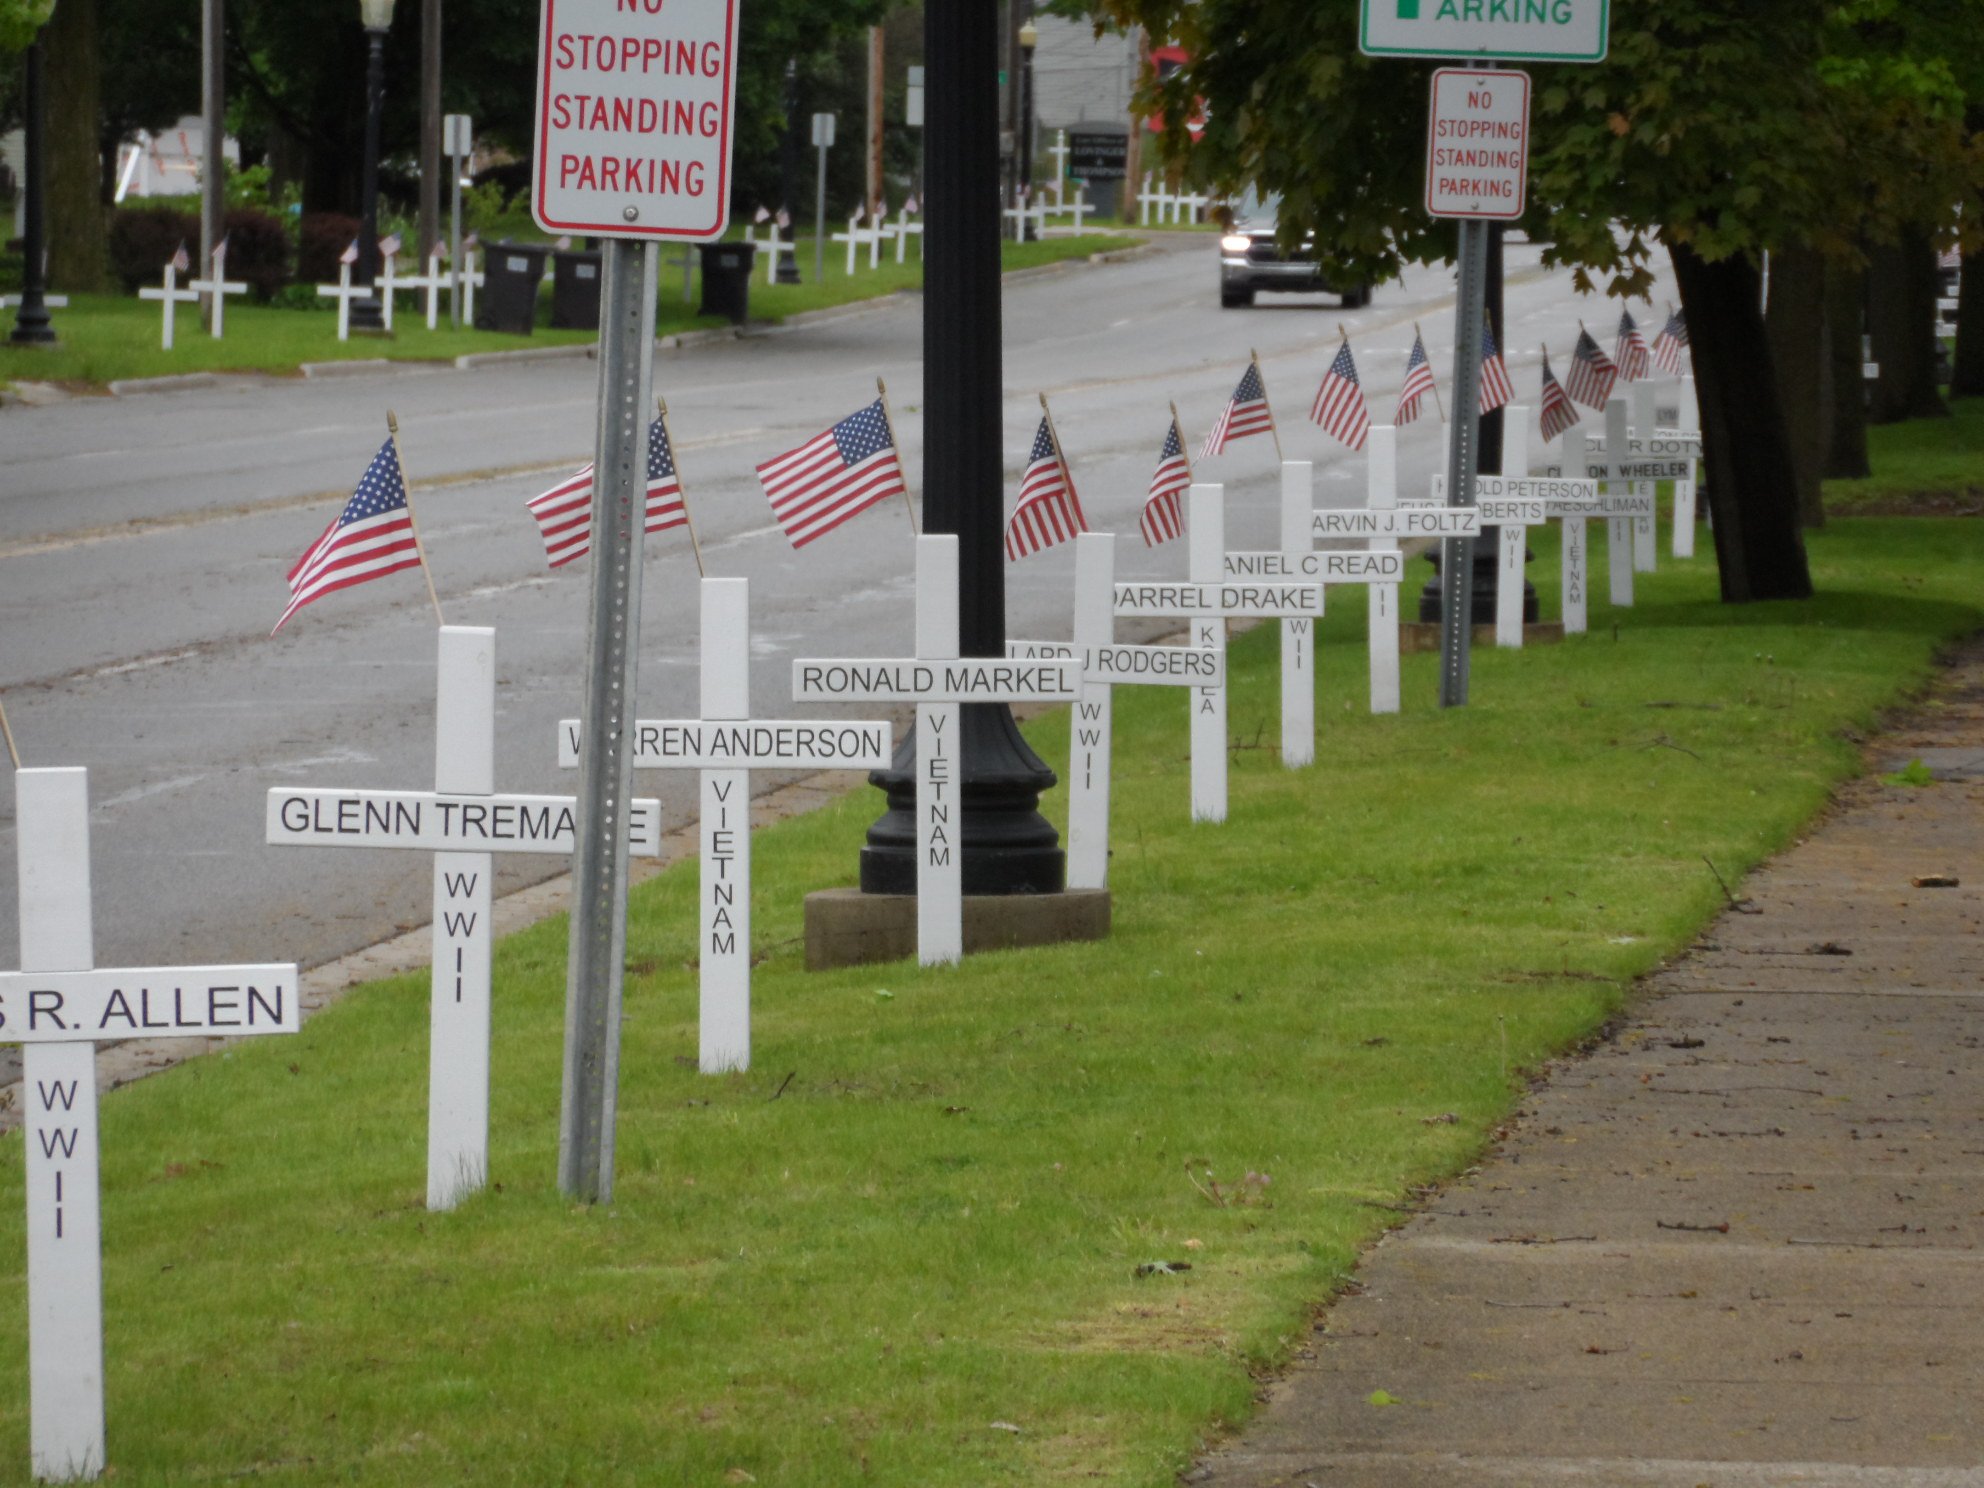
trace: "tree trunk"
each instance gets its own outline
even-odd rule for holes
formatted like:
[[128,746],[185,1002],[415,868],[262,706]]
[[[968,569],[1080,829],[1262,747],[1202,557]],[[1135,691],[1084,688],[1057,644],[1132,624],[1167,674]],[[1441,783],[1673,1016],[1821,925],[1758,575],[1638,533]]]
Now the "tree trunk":
[[96,0],[63,0],[42,32],[49,100],[47,148],[49,287],[66,292],[93,292],[109,288],[108,231],[102,196],[102,161],[98,131],[100,99]]
[[1950,396],[1954,398],[1984,395],[1984,250],[1964,254],[1959,299],[1956,342]]
[[1827,332],[1825,316],[1825,263],[1820,254],[1808,246],[1772,251],[1766,329],[1792,456],[1792,470],[1803,524],[1809,528],[1823,527],[1825,521],[1821,479],[1829,431],[1830,410],[1827,405]]
[[1813,590],[1801,530],[1790,444],[1760,310],[1760,279],[1755,262],[1743,257],[1706,261],[1684,242],[1670,245],[1690,334],[1722,598],[1729,603],[1809,597]]
[[1833,262],[1826,269],[1826,314],[1829,367],[1830,430],[1824,469],[1826,478],[1861,479],[1871,474],[1866,437],[1866,390],[1862,355],[1864,270]]
[[1869,271],[1868,321],[1880,374],[1873,382],[1869,421],[1880,425],[1915,418],[1946,417],[1950,414],[1936,388],[1936,280],[1935,253],[1925,232],[1909,231],[1896,243],[1875,249]]

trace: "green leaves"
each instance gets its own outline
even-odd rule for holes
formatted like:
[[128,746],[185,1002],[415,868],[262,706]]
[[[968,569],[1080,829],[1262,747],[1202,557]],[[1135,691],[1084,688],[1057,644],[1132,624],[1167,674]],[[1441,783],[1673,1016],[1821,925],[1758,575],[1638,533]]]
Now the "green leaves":
[[48,20],[54,8],[55,0],[0,0],[0,53],[10,53],[22,50],[32,43],[41,26]]

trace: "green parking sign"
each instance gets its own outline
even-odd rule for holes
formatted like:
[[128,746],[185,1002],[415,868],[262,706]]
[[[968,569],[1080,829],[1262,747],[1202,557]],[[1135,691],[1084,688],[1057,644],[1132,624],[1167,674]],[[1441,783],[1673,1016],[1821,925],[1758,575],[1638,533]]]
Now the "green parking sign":
[[1366,54],[1484,60],[1597,62],[1606,56],[1609,30],[1609,0],[1362,0],[1360,47]]

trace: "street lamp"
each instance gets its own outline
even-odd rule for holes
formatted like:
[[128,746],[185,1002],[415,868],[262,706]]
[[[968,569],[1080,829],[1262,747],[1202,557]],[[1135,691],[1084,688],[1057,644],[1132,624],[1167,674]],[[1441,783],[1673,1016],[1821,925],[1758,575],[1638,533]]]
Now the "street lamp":
[[378,169],[383,108],[384,65],[383,46],[392,23],[395,0],[359,0],[362,23],[367,33],[369,49],[367,76],[367,111],[363,162],[362,219],[356,276],[368,292],[352,304],[350,328],[362,331],[384,331],[382,307],[371,289],[378,276]]
[[[1019,123],[1019,175],[1028,199],[1023,205],[1029,205],[1033,188],[1034,139],[1035,133],[1033,78],[1033,61],[1040,33],[1030,17],[1019,30],[1017,38],[1022,53],[1021,105]],[[1031,240],[1033,236],[1032,219],[1023,215],[1020,219],[1022,240]]]
[[46,115],[42,44],[38,37],[26,51],[24,193],[24,264],[23,289],[10,342],[21,345],[54,345],[57,341],[45,301],[46,188],[45,131]]

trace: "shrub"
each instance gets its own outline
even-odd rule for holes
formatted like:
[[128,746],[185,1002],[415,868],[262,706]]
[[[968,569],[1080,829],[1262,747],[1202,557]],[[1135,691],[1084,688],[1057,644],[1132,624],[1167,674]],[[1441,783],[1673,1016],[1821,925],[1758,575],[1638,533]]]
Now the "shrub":
[[229,277],[246,282],[257,300],[266,303],[290,281],[292,252],[287,229],[279,219],[266,212],[251,208],[236,208],[225,213],[224,221],[228,244],[226,269]]
[[360,232],[361,224],[359,218],[335,213],[305,214],[301,221],[296,276],[299,283],[311,285],[336,282],[339,276],[339,258]]
[[181,244],[186,243],[190,257],[198,257],[199,216],[161,201],[120,210],[113,215],[109,247],[113,269],[127,293],[134,293],[139,287],[158,283],[167,263]]

